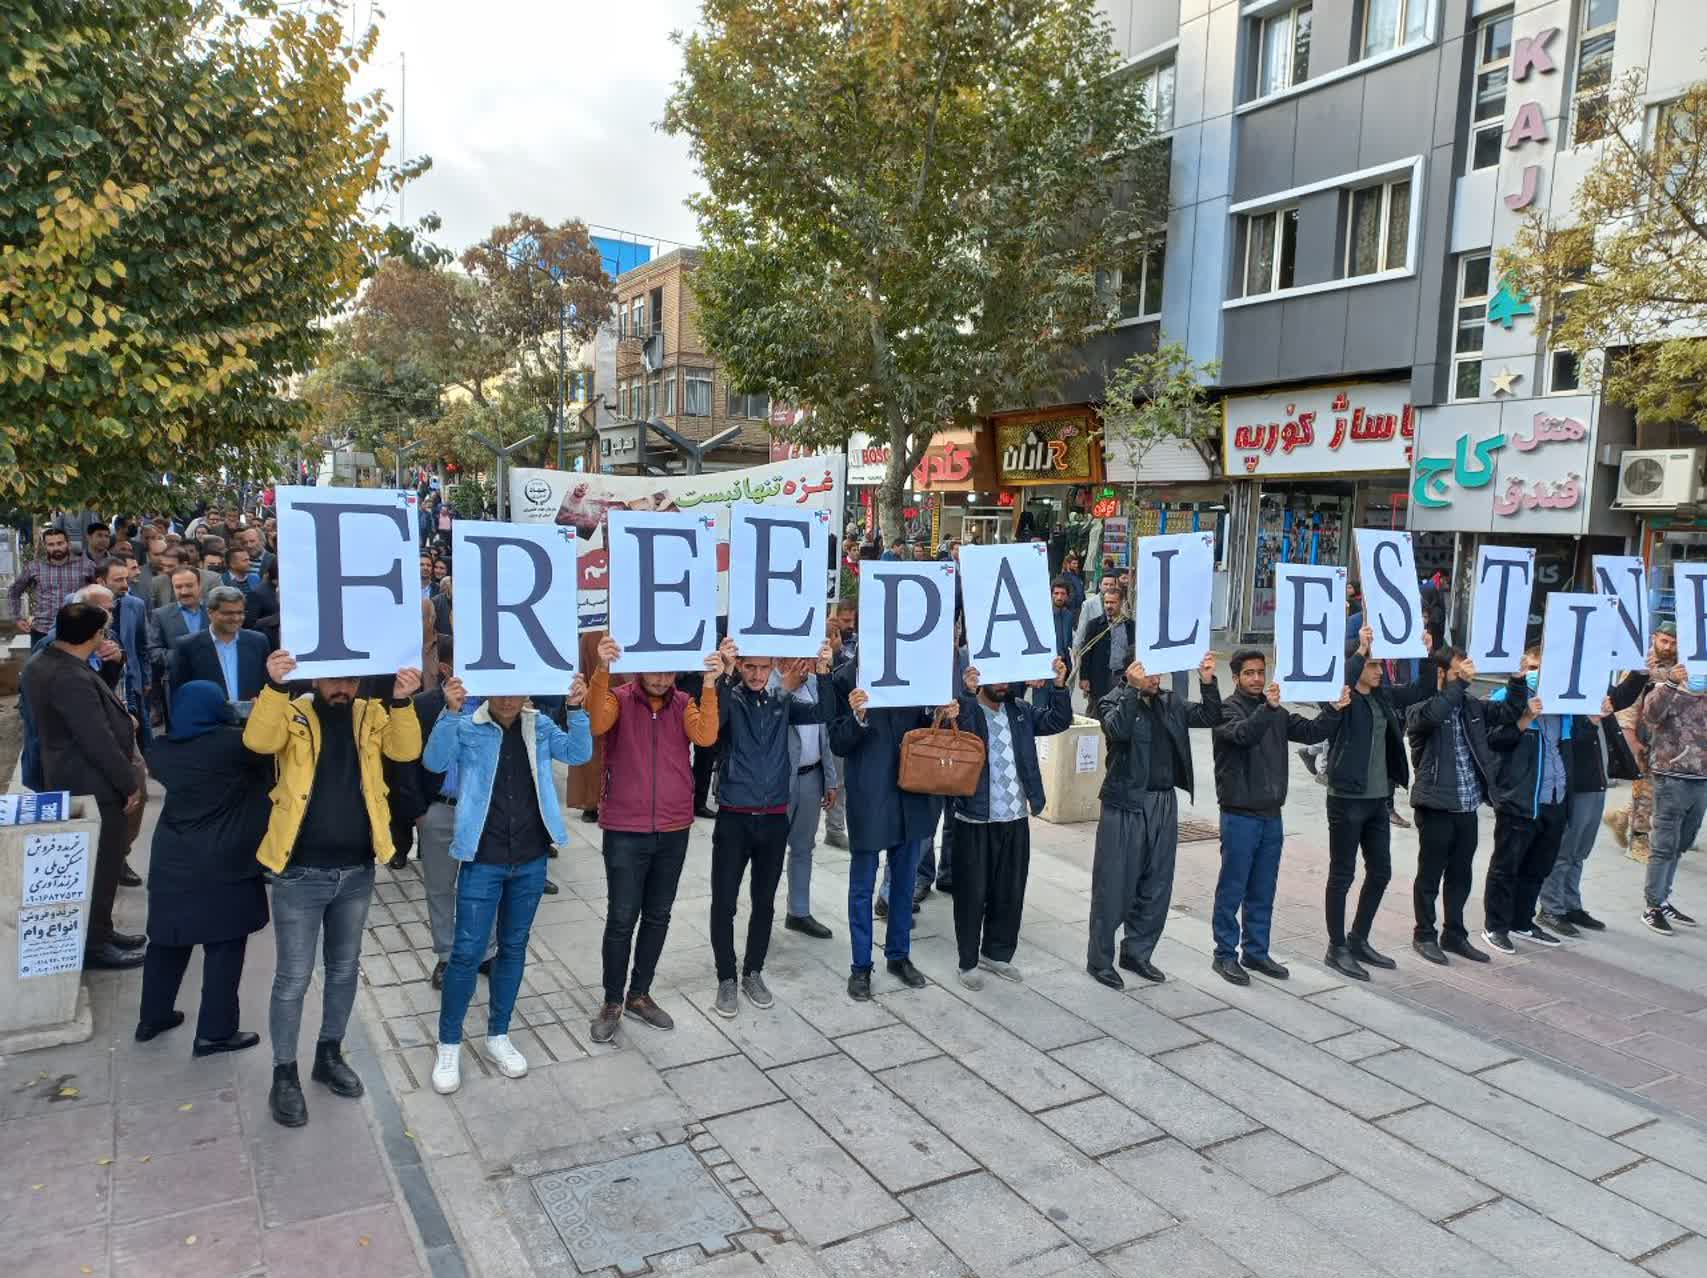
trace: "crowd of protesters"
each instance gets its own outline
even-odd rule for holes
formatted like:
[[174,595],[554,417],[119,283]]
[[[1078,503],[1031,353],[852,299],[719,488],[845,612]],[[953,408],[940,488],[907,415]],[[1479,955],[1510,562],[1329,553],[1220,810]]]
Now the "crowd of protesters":
[[[1611,779],[1646,777],[1640,829],[1649,853],[1642,920],[1658,934],[1694,922],[1670,897],[1677,864],[1707,814],[1707,673],[1684,670],[1670,624],[1658,626],[1648,667],[1626,675],[1594,716],[1551,715],[1536,697],[1540,652],[1487,698],[1474,695],[1475,667],[1461,649],[1429,641],[1430,657],[1406,664],[1373,659],[1360,612],[1349,616],[1346,688],[1312,714],[1286,708],[1260,650],[1231,654],[1232,692],[1221,695],[1215,656],[1165,682],[1135,659],[1130,580],[1107,563],[1095,590],[1070,551],[1052,582],[1053,676],[1028,684],[984,683],[957,636],[953,695],[936,707],[875,708],[858,684],[855,607],[833,600],[817,658],[777,660],[723,640],[697,669],[679,674],[612,675],[622,649],[607,635],[582,636],[582,670],[568,688],[479,700],[456,677],[447,510],[422,502],[421,664],[366,678],[295,679],[295,658],[279,646],[278,532],[266,509],[211,508],[191,520],[54,520],[10,589],[19,630],[34,646],[21,678],[25,785],[94,796],[100,825],[85,953],[87,967],[144,969],[136,1038],[149,1041],[183,1024],[176,997],[196,945],[204,952],[194,1056],[245,1050],[261,1038],[240,1025],[238,990],[248,937],[271,926],[277,955],[266,1030],[273,1054],[272,1117],[289,1127],[309,1121],[297,1060],[305,1005],[319,954],[323,991],[309,1079],[341,1098],[360,1097],[364,1084],[342,1055],[377,865],[398,873],[414,855],[425,890],[440,1008],[434,1089],[447,1094],[461,1086],[463,1028],[482,974],[489,980],[483,1052],[502,1076],[522,1077],[529,1065],[508,1034],[534,921],[575,807],[598,826],[607,882],[600,1003],[588,1026],[593,1043],[613,1043],[625,1019],[660,1032],[674,1024],[652,993],[696,819],[710,821],[710,1009],[725,1019],[775,1003],[764,974],[781,891],[784,928],[820,942],[834,935],[811,911],[817,842],[848,851],[848,997],[870,1000],[878,920],[886,970],[909,989],[929,983],[910,955],[913,916],[934,889],[952,895],[957,983],[975,993],[987,977],[1017,983],[1032,821],[1047,801],[1037,741],[1071,727],[1075,691],[1101,725],[1108,749],[1094,849],[1086,972],[1105,987],[1167,979],[1153,959],[1173,901],[1179,790],[1195,795],[1191,730],[1209,732],[1221,822],[1221,870],[1213,901],[1214,971],[1234,985],[1290,975],[1269,949],[1293,745],[1327,788],[1326,965],[1357,981],[1397,964],[1374,946],[1371,929],[1390,878],[1395,791],[1407,789],[1420,837],[1413,948],[1427,963],[1490,962],[1465,922],[1483,804],[1496,822],[1483,891],[1484,945],[1503,954],[1604,927],[1582,903],[1581,878]],[[976,734],[985,756],[972,794],[947,800],[898,788],[904,736],[935,722]],[[164,790],[148,859],[146,936],[114,929],[116,892],[142,883],[127,864],[151,778]],[[750,905],[739,950],[734,922],[743,889]]]

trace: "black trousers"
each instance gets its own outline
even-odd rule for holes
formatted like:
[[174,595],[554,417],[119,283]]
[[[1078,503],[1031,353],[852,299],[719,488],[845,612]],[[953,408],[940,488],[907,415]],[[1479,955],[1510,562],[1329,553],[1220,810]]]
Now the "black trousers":
[[91,897],[87,928],[87,944],[94,945],[109,941],[114,933],[113,909],[129,846],[128,820],[122,800],[100,801],[97,806],[100,824],[91,888]]
[[1568,810],[1568,803],[1540,804],[1535,818],[1515,816],[1503,811],[1496,811],[1494,843],[1484,886],[1484,914],[1488,932],[1526,931],[1531,925],[1542,884],[1552,870],[1564,832]]
[[990,823],[966,822],[950,817],[955,823],[952,845],[953,913],[959,966],[964,972],[976,967],[980,955],[999,962],[1011,961],[1017,947],[1029,866],[1029,819]]
[[[605,830],[602,840],[607,881],[608,901],[602,945],[603,981],[607,1003],[623,1002],[625,976],[629,997],[648,994],[664,943],[683,865],[690,831],[683,830],[643,834]],[[632,946],[633,974],[627,972]]]
[[708,802],[717,753],[716,746],[704,747],[695,745],[693,749],[692,767],[694,782],[694,801],[696,810],[705,808]]
[[[197,1039],[224,1040],[239,1032],[239,988],[248,937],[203,945],[204,966],[196,1035]],[[146,1026],[164,1023],[174,1012],[178,995],[194,946],[168,946],[149,942],[144,961],[139,1021]]]
[[1420,844],[1417,874],[1413,884],[1414,936],[1419,941],[1436,941],[1435,896],[1441,896],[1445,923],[1440,932],[1440,939],[1467,940],[1463,911],[1473,885],[1473,862],[1479,839],[1477,813],[1418,807],[1414,809]]
[[1387,798],[1347,798],[1330,795],[1328,801],[1330,862],[1325,894],[1325,916],[1330,945],[1339,946],[1346,944],[1346,902],[1355,877],[1358,854],[1361,847],[1364,867],[1364,880],[1350,931],[1366,941],[1391,874],[1389,809]]
[[776,892],[785,861],[788,820],[786,813],[748,813],[719,810],[715,821],[712,844],[710,931],[719,982],[737,977],[733,930],[737,899],[744,874],[751,864],[750,915],[741,975],[763,970],[772,928]]

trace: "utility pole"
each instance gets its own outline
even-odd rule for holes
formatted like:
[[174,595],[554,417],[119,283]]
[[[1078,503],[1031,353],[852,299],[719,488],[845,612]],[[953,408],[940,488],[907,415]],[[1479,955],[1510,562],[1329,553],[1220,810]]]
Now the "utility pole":
[[494,455],[496,459],[496,508],[498,521],[504,521],[508,507],[507,484],[507,472],[510,457],[536,439],[538,434],[530,434],[508,445],[499,444],[480,432],[470,432],[470,436]]
[[[400,52],[399,56],[401,84],[399,122],[399,162],[407,163],[408,158],[406,137],[407,99],[406,53]],[[399,189],[399,225],[406,229],[408,224],[406,211],[407,197],[407,183]]]
[[416,440],[400,444],[394,447],[395,488],[402,489],[401,474],[405,457],[419,448],[422,441]]

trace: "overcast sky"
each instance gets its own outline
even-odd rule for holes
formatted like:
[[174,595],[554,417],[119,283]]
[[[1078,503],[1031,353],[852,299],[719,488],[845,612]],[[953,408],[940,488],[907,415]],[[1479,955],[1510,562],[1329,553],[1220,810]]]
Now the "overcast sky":
[[[697,23],[697,0],[379,0],[381,39],[368,82],[382,84],[393,107],[393,156],[399,143],[399,52],[407,58],[407,152],[432,156],[432,171],[409,187],[406,207],[411,220],[432,209],[444,219],[438,242],[459,252],[516,211],[533,213],[553,224],[570,217],[666,240],[695,243],[695,220],[683,201],[698,189],[685,140],[668,137],[655,128],[681,62],[670,33]],[[369,0],[354,0],[358,19],[365,19]]]

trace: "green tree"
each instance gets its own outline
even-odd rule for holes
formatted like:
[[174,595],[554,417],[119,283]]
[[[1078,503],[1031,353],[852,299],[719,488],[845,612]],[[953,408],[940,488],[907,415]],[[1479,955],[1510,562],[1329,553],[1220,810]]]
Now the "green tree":
[[477,403],[485,404],[494,387],[517,358],[514,346],[478,281],[457,271],[396,260],[383,263],[361,295],[350,331],[351,349],[385,367],[413,366],[445,387],[460,387]]
[[[1219,375],[1219,364],[1213,361],[1201,364],[1194,361],[1180,342],[1162,342],[1155,351],[1134,353],[1107,377],[1102,414],[1105,450],[1123,450],[1136,473],[1141,470],[1148,454],[1161,442],[1176,442],[1190,446],[1213,465],[1217,459],[1222,417],[1204,389]],[[1133,487],[1135,497],[1140,486],[1135,478]]]
[[1120,73],[1108,26],[1092,0],[704,0],[701,30],[682,40],[685,68],[666,109],[664,128],[688,137],[708,191],[694,202],[707,254],[694,279],[703,333],[737,383],[812,408],[801,442],[837,442],[858,429],[890,443],[892,456],[878,496],[882,529],[891,540],[900,532],[903,487],[937,430],[997,407],[1026,403],[1061,379],[1088,335],[1111,322],[1110,300],[1097,288],[1097,275],[1133,258],[1160,217],[1165,186],[1136,79]]
[[1605,102],[1601,151],[1580,183],[1568,219],[1555,219],[1538,210],[1520,228],[1513,250],[1500,253],[1500,265],[1524,294],[1536,299],[1551,348],[1582,353],[1609,352],[1609,358],[1583,360],[1584,381],[1611,401],[1631,406],[1642,423],[1688,422],[1707,430],[1707,316],[1707,95],[1707,81],[1692,85],[1681,97],[1659,106],[1651,129],[1642,73],[1634,72],[1609,88]]
[[312,368],[327,334],[319,322],[348,302],[377,257],[389,249],[418,250],[409,233],[383,226],[384,196],[425,166],[386,167],[386,105],[379,94],[351,97],[350,82],[372,55],[376,29],[350,47],[332,0],[284,6],[273,0],[16,0],[0,8],[0,485],[35,506],[158,501],[161,473],[245,475],[310,411],[286,392],[289,379]]

